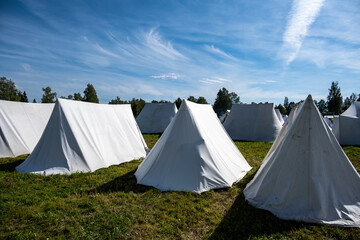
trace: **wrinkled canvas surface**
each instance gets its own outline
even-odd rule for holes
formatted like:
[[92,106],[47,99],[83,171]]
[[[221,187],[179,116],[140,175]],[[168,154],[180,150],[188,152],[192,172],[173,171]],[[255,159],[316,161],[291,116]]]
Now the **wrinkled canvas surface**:
[[211,106],[207,104],[197,104],[184,100],[177,114],[146,158],[140,165],[135,173],[138,184],[154,186],[162,191],[172,190],[179,191],[186,191],[199,193],[216,188],[231,187],[234,182],[241,179],[251,168],[230,138],[222,126]]
[[252,181],[246,186],[244,193],[246,200],[255,207],[268,210],[282,219],[355,227],[360,227],[360,177],[340,146],[330,129],[323,120],[310,95],[303,104],[293,110],[279,135]]
[[47,175],[52,174],[70,174],[76,172],[87,172],[133,160],[146,156],[146,144],[134,119],[130,105],[126,104],[117,105],[99,104],[89,103],[62,99],[58,99],[48,124],[39,142],[30,156],[21,164],[15,169],[20,172],[26,172],[39,173]]
[[23,154],[27,154],[31,153],[39,140],[44,130],[49,119],[54,106],[54,104],[26,103],[0,100],[0,158],[9,157],[15,157]]

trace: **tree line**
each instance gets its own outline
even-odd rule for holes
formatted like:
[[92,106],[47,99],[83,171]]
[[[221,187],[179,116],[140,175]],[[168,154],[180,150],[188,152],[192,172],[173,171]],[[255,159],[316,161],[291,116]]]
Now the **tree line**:
[[[343,101],[343,97],[341,94],[341,90],[337,82],[332,82],[330,87],[326,102],[323,98],[319,101],[314,100],[317,107],[322,115],[338,115],[345,111],[348,108],[356,101],[360,101],[360,94],[353,93]],[[290,112],[295,105],[295,102],[289,102],[288,98],[285,97],[283,105],[281,104],[274,106],[284,115],[289,115]]]
[[[326,102],[323,98],[319,101],[314,101],[322,115],[329,114],[340,114],[348,108],[354,101],[360,101],[360,94],[357,95],[353,93],[343,101],[340,88],[337,81],[332,83],[329,89],[329,94]],[[234,92],[229,92],[226,88],[221,88],[218,92],[213,107],[213,109],[219,117],[232,107],[233,104],[241,104],[240,97]],[[26,91],[23,92],[17,89],[15,84],[12,80],[5,77],[0,77],[0,99],[14,101],[28,102]],[[67,97],[61,96],[60,98],[70,99],[72,100],[99,103],[99,101],[96,90],[92,84],[88,84],[82,94],[80,92],[68,95]],[[130,104],[135,117],[137,117],[145,105],[145,100],[141,99],[133,98],[130,100],[121,100],[118,95],[116,98],[109,101],[109,104]],[[43,94],[41,100],[42,103],[54,103],[57,97],[57,93],[53,92],[51,88],[49,86],[42,88]],[[284,115],[288,115],[295,105],[295,102],[289,102],[288,97],[285,97],[283,105],[281,104],[274,106]],[[186,100],[201,104],[208,104],[207,100],[202,96],[197,97],[193,96],[189,96]],[[182,98],[177,98],[174,102],[178,109],[182,102]],[[158,101],[153,99],[152,103],[172,103],[171,101],[163,100]],[[35,98],[32,102],[36,102]]]

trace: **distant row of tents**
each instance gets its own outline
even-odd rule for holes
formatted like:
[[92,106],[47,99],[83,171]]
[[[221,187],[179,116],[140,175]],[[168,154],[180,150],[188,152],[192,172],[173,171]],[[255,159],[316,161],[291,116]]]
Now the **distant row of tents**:
[[[104,105],[58,99],[43,133],[35,148],[27,159],[15,169],[20,172],[28,172],[44,174],[51,174],[95,171],[97,169],[143,157],[145,157],[135,173],[138,184],[153,186],[163,191],[178,190],[200,193],[211,189],[231,187],[233,183],[242,179],[251,168],[230,137],[234,139],[252,136],[261,134],[268,141],[275,140],[256,175],[244,190],[245,197],[253,206],[271,211],[280,218],[345,226],[360,226],[360,177],[343,151],[331,129],[327,126],[310,95],[304,102],[296,106],[283,126],[271,104],[247,105],[234,105],[225,121],[222,125],[210,105],[193,103],[185,100],[176,114],[169,118],[169,124],[160,138],[147,156],[147,147],[140,130],[132,114],[130,105]],[[17,129],[15,125],[28,124],[26,118],[16,123],[8,112],[1,111],[1,120],[6,122],[9,128]],[[17,142],[25,142],[18,132],[14,137],[5,136],[1,129],[1,138],[9,147],[10,140],[20,137]],[[236,118],[245,129],[243,133],[234,128],[233,136],[229,127],[237,123]],[[355,105],[349,114],[358,114],[359,109]],[[20,107],[13,105],[11,109],[20,111]],[[351,128],[357,137],[359,129]],[[359,121],[359,117],[351,115],[351,119]],[[345,122],[349,119],[343,120],[340,115],[338,122]],[[243,115],[251,112],[252,117]],[[244,124],[245,120],[254,124]],[[155,125],[158,121],[154,121],[151,125]]]

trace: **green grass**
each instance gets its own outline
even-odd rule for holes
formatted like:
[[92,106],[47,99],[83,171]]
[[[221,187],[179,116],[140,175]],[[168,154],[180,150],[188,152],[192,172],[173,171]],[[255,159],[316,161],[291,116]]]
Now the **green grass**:
[[[360,229],[354,228],[344,228],[280,220],[267,211],[257,209],[250,206],[245,202],[242,192],[247,183],[251,180],[271,145],[270,143],[236,142],[237,146],[254,169],[242,180],[231,188],[227,189],[213,190],[200,195],[186,192],[161,192],[154,188],[136,184],[136,179],[133,174],[141,160],[137,160],[91,173],[80,173],[67,176],[54,175],[45,177],[31,174],[21,174],[14,171],[15,167],[24,160],[26,156],[10,159],[0,159],[0,239],[66,239],[70,238],[85,239],[199,239],[346,239],[359,239]],[[358,172],[360,169],[360,147],[343,147]],[[153,147],[159,135],[144,135],[149,147]]]

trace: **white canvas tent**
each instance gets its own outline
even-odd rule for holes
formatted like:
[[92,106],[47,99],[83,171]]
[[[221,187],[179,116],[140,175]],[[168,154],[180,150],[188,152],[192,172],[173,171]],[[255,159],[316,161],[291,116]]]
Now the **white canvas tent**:
[[15,170],[22,172],[40,173],[45,175],[54,174],[70,174],[76,172],[87,172],[136,159],[146,156],[146,144],[135,121],[130,105],[126,104],[116,105],[99,104],[68,100],[58,98],[48,124],[40,140],[31,155],[21,164]]
[[146,104],[138,116],[136,120],[139,127],[142,133],[162,133],[166,128],[173,118],[177,112],[177,106],[173,103],[146,103]]
[[231,138],[235,140],[256,141],[270,142],[275,140],[280,131],[282,127],[282,124],[278,118],[273,107],[273,103],[269,104],[234,104],[229,115],[224,122],[224,126]]
[[359,145],[360,147],[360,102],[354,102],[345,112],[337,117],[333,117],[333,132],[334,134],[337,138],[340,144],[347,145]]
[[360,177],[340,146],[329,128],[323,120],[310,95],[305,102],[293,111],[253,179],[245,188],[244,193],[246,200],[253,206],[270,211],[278,217],[283,219],[355,227],[360,227]]
[[331,129],[333,125],[330,119],[326,116],[323,117],[323,118],[327,125],[328,125]]
[[15,157],[23,154],[27,154],[31,153],[41,136],[50,117],[54,104],[48,104],[28,103],[8,101],[0,100],[0,158],[9,157]]
[[283,123],[284,125],[284,121],[282,115],[279,110],[280,109],[275,109],[275,112],[278,118],[282,125]]
[[171,190],[178,191],[186,191],[200,193],[211,189],[227,187],[231,187],[233,183],[244,177],[251,168],[230,138],[224,129],[212,108],[210,104],[197,104],[184,100],[177,114],[146,158],[140,165],[135,174],[138,184],[153,186],[163,191]]

